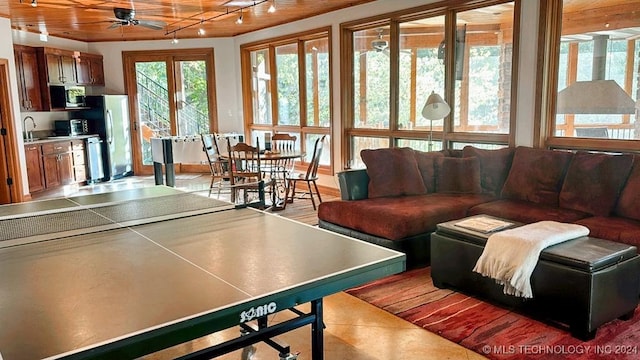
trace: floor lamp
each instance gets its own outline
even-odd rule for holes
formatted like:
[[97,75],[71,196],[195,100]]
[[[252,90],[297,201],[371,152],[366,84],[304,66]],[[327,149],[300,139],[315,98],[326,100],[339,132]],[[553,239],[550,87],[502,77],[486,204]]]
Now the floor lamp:
[[432,91],[427,100],[422,110],[422,116],[430,121],[430,130],[428,148],[428,152],[432,151],[432,141],[433,125],[433,121],[443,119],[449,115],[451,109],[449,105],[443,100],[441,96]]

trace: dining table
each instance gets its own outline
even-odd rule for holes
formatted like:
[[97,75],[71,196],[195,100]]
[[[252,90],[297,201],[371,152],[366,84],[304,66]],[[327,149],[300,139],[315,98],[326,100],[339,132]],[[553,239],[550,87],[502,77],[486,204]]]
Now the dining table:
[[[284,210],[284,204],[287,187],[286,180],[283,172],[278,169],[280,163],[285,160],[293,160],[303,158],[305,153],[299,150],[275,151],[265,150],[260,152],[260,160],[261,170],[263,174],[269,176],[269,178],[273,180],[270,187],[272,192],[271,199],[272,203],[270,209],[272,211]],[[229,155],[227,154],[221,155],[221,159],[228,159]]]

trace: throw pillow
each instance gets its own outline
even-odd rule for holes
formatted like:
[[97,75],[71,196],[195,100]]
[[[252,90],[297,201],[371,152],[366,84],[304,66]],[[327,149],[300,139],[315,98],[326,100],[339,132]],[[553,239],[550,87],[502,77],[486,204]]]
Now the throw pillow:
[[614,155],[579,152],[574,155],[570,163],[559,197],[559,207],[582,211],[597,216],[608,216],[613,209],[623,186],[630,172],[633,160],[632,155]]
[[501,193],[502,198],[528,201],[530,202],[552,206],[558,206],[559,200],[559,194],[568,165],[574,154],[570,152],[531,148],[522,146],[516,148],[511,167]]
[[515,148],[506,148],[491,150],[476,148],[472,146],[465,146],[463,149],[463,157],[478,157],[480,165],[481,184],[483,192],[495,195],[500,194],[510,169]]
[[428,193],[433,193],[436,191],[435,184],[435,163],[438,158],[442,158],[444,157],[443,153],[439,152],[424,152],[415,150],[415,156],[421,175],[423,181]]
[[634,157],[632,169],[624,187],[621,192],[615,212],[617,215],[640,221],[640,155],[635,155]]
[[361,151],[360,155],[367,168],[367,173],[369,177],[368,194],[369,198],[425,194],[427,190],[422,179],[414,154],[414,150],[410,148],[386,148],[384,149],[365,149]]
[[474,157],[460,158],[443,157],[436,160],[436,191],[439,193],[454,193],[477,194],[482,192],[480,176],[480,167],[478,158]]

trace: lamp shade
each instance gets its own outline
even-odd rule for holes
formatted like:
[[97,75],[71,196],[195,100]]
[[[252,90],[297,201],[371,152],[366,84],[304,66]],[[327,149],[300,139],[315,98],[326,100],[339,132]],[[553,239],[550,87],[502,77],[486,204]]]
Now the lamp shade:
[[422,116],[429,120],[437,120],[445,118],[449,114],[451,109],[447,103],[443,100],[441,96],[432,91],[425,104],[422,110]]
[[557,102],[557,113],[562,114],[631,114],[635,113],[635,105],[632,98],[613,80],[594,80],[590,81],[578,81],[572,84],[558,93]]

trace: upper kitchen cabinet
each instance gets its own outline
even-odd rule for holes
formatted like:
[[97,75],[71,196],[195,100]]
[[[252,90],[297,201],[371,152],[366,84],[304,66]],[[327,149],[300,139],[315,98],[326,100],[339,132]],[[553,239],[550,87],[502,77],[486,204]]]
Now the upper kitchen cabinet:
[[37,48],[38,60],[44,81],[48,85],[55,85],[76,84],[77,82],[76,67],[76,60],[74,56],[74,52],[64,50],[45,47]]
[[81,85],[88,85],[105,86],[105,81],[103,67],[103,58],[101,55],[97,55],[85,53],[81,53],[76,64],[77,76],[77,82]]
[[20,103],[21,111],[38,111],[43,110],[38,64],[36,50],[32,47],[18,45],[14,45],[14,52],[18,82],[18,92]]

